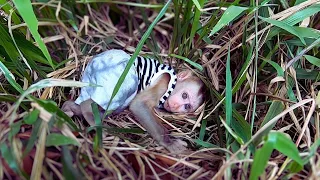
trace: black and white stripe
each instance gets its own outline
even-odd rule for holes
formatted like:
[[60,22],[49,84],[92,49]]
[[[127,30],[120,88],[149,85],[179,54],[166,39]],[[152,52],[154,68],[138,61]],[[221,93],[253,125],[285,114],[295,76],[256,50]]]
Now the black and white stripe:
[[171,77],[168,85],[168,88],[164,95],[160,98],[158,106],[162,108],[164,103],[172,92],[175,87],[177,81],[177,77],[175,72],[173,68],[170,66],[164,64],[160,64],[157,60],[140,56],[138,56],[135,60],[134,65],[137,71],[138,78],[139,80],[138,91],[142,91],[152,84],[158,77],[164,73],[168,73]]

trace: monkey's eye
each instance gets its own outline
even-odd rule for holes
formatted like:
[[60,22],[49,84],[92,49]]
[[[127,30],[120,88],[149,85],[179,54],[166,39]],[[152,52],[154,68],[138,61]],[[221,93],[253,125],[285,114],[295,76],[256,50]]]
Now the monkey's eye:
[[182,95],[182,98],[185,99],[188,97],[188,94],[184,92]]
[[191,109],[191,105],[189,104],[185,104],[185,109],[187,110]]

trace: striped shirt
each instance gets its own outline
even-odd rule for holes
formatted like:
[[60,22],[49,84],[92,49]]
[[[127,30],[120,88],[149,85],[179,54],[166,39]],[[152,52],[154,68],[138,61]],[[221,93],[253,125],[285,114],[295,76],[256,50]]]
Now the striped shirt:
[[139,82],[138,87],[138,92],[142,91],[154,83],[157,79],[160,76],[164,73],[168,73],[170,75],[170,79],[167,90],[164,94],[160,99],[158,105],[158,107],[162,108],[164,103],[172,92],[175,87],[177,81],[177,77],[175,72],[173,68],[170,66],[164,64],[160,64],[157,60],[140,56],[139,56],[135,59],[134,66],[135,66],[138,77]]

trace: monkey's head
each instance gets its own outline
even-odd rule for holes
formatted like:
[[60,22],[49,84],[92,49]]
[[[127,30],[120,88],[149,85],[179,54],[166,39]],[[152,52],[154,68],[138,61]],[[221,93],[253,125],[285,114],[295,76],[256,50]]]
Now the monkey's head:
[[193,112],[203,103],[204,99],[204,89],[205,85],[196,75],[195,76],[191,70],[185,70],[178,73],[176,86],[175,88],[164,104],[164,108],[168,111],[170,112],[181,113],[189,113]]

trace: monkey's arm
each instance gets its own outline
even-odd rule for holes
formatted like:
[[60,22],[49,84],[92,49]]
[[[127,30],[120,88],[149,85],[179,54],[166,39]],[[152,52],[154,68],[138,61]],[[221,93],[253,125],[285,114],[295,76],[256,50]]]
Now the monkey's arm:
[[172,152],[180,152],[186,149],[184,146],[185,145],[182,141],[170,139],[168,134],[168,130],[161,124],[160,120],[154,113],[154,107],[156,107],[159,101],[160,97],[164,94],[166,90],[169,77],[164,75],[163,75],[155,85],[139,93],[131,103],[129,108],[132,113],[137,117],[140,123],[148,132],[151,136],[163,146]]

